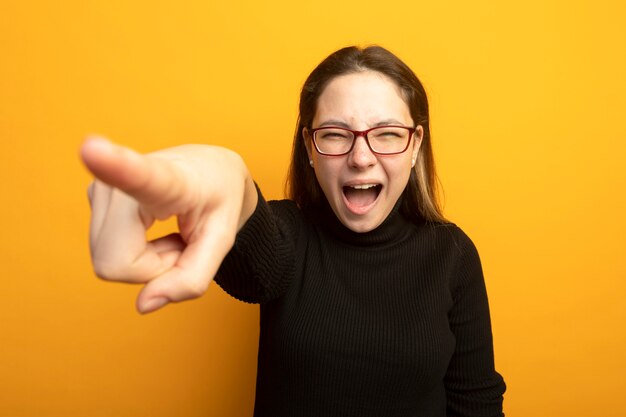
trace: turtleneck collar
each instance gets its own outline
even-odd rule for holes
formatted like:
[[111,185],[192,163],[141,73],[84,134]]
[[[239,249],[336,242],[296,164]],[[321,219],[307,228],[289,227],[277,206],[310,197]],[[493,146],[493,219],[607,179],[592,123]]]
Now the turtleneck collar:
[[378,227],[371,231],[362,233],[352,231],[341,223],[326,200],[325,199],[320,209],[315,211],[314,217],[320,228],[330,235],[347,244],[357,246],[373,246],[393,244],[401,241],[409,235],[412,223],[403,216],[400,209],[403,199],[401,196],[386,219]]

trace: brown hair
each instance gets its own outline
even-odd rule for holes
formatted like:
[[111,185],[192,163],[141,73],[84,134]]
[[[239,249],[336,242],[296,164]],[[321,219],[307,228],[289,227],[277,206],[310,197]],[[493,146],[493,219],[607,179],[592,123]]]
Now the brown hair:
[[286,195],[296,202],[301,209],[307,209],[318,207],[325,197],[310,166],[303,134],[303,128],[310,128],[317,109],[317,101],[327,84],[334,78],[341,75],[369,70],[381,73],[391,79],[400,87],[415,125],[421,125],[423,129],[423,137],[414,169],[412,169],[408,183],[403,193],[402,213],[410,219],[417,221],[423,220],[437,222],[446,222],[438,200],[437,180],[430,136],[428,104],[426,93],[420,81],[410,68],[391,52],[379,46],[373,46],[362,48],[351,46],[336,51],[319,64],[308,77],[301,91],[299,109],[299,115],[293,142],[292,157],[287,179],[286,188]]

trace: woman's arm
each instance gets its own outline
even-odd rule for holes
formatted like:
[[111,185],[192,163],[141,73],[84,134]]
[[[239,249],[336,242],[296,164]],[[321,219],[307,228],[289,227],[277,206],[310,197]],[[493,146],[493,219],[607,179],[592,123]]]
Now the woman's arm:
[[[208,145],[186,145],[143,155],[99,138],[86,140],[81,149],[81,156],[86,166],[96,176],[89,188],[89,198],[92,209],[90,232],[90,248],[95,274],[105,280],[145,284],[137,299],[137,309],[142,313],[154,311],[169,303],[198,297],[204,293],[233,244],[237,232],[246,222],[256,207],[257,193],[248,169],[239,155],[227,149]],[[155,220],[166,219],[176,215],[180,232],[152,241],[146,241],[145,233]]]
[[238,234],[235,244],[222,264],[215,280],[224,290],[237,299],[251,303],[265,303],[280,297],[288,290],[295,273],[295,262],[298,244],[303,242],[303,216],[293,201],[285,200],[267,203],[259,189],[256,209],[248,221]]
[[459,253],[455,269],[456,282],[453,288],[454,305],[449,314],[450,327],[456,338],[456,348],[448,368],[445,379],[448,407],[447,416],[452,417],[479,416],[484,417],[502,417],[503,396],[506,386],[502,377],[495,371],[491,322],[487,294],[479,255],[472,241],[458,228],[459,233],[457,242]]

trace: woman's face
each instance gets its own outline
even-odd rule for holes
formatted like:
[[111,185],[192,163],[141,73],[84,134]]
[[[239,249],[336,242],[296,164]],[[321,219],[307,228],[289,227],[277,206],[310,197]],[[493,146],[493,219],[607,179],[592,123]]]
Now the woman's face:
[[[328,156],[319,154],[315,149],[310,135],[305,130],[304,135],[309,156],[312,161],[316,177],[329,203],[338,219],[348,228],[356,232],[368,232],[379,226],[388,216],[407,185],[413,163],[417,156],[423,132],[420,125],[413,136],[408,148],[404,153],[392,155],[377,155],[370,150],[363,136],[357,137],[353,148],[350,153],[340,156]],[[410,127],[414,126],[409,109],[402,97],[400,88],[390,79],[381,73],[370,71],[366,71],[339,76],[331,80],[318,99],[317,110],[311,127],[336,126],[361,131],[380,125],[400,125]]]

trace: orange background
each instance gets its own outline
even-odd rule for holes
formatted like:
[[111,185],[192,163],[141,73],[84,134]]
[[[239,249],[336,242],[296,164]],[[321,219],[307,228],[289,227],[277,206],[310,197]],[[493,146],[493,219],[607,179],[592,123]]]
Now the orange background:
[[377,2],[321,0],[312,3],[241,1],[103,1],[25,2],[5,0],[0,3],[0,167],[2,186],[0,213],[0,416],[250,416],[253,404],[258,308],[234,301],[213,284],[202,299],[170,306],[155,314],[140,317],[133,308],[138,287],[101,282],[91,273],[87,242],[88,208],[85,188],[91,179],[78,161],[77,150],[84,135],[95,131],[143,152],[193,141],[228,146],[241,153],[268,198],[281,198],[295,122],[299,89],[310,70],[329,53],[348,44],[382,43],[403,58],[423,80],[431,98],[434,147],[445,192],[446,214],[473,238],[481,253],[491,302],[497,365],[509,385],[504,408],[508,416],[623,416],[626,363],[626,261],[626,171],[623,167],[626,148],[626,5],[618,0],[496,2],[483,0],[468,2]]

